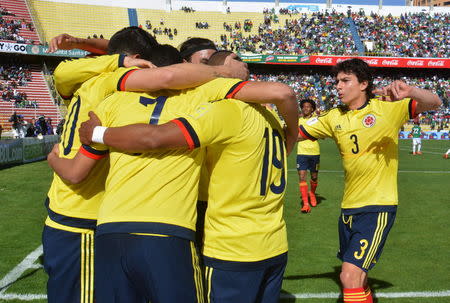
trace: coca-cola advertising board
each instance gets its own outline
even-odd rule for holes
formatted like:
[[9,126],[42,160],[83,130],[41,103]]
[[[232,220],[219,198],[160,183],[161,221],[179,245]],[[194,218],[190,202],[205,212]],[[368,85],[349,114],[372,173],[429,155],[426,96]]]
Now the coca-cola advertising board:
[[[253,63],[278,64],[305,65],[311,65],[332,66],[347,59],[356,58],[352,56],[302,56],[284,55],[286,56],[278,55],[256,55],[240,54],[241,58],[246,62]],[[412,58],[404,57],[406,58],[396,57],[357,57],[364,60],[371,66],[375,67],[408,68],[450,68],[450,59],[446,58]]]
[[[412,68],[450,68],[450,59],[444,58],[411,58],[389,57],[358,57],[366,61],[370,66],[377,67],[389,67]],[[310,64],[319,65],[335,65],[335,64],[348,59],[355,58],[348,56],[311,56]]]

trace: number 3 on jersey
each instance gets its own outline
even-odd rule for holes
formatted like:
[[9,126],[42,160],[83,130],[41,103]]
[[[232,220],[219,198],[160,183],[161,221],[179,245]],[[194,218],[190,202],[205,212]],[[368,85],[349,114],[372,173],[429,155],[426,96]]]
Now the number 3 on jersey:
[[[269,160],[270,150],[272,150],[272,156],[271,163],[275,169],[281,169],[281,175],[279,185],[275,185],[275,183],[270,183],[270,191],[276,194],[283,194],[286,184],[284,161],[284,152],[285,150],[283,145],[284,143],[281,135],[278,130],[274,129],[265,128],[264,136],[265,142],[265,148],[263,160],[262,173],[260,191],[260,196],[265,196],[267,193],[267,183],[269,168]],[[280,158],[281,159],[277,158],[279,153]]]

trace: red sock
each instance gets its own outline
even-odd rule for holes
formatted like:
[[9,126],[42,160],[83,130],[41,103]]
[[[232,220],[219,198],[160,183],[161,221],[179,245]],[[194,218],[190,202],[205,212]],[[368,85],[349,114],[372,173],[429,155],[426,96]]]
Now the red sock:
[[343,291],[344,303],[366,303],[366,297],[364,288],[360,287],[362,288],[344,288]]
[[300,184],[300,190],[303,202],[303,205],[307,205],[309,204],[308,199],[308,186],[307,182],[303,181],[301,181]]
[[310,182],[311,190],[312,193],[315,193],[318,183],[318,181],[313,181],[311,178]]
[[368,285],[365,289],[366,301],[364,302],[369,303],[373,303],[373,299],[371,290],[369,286]]

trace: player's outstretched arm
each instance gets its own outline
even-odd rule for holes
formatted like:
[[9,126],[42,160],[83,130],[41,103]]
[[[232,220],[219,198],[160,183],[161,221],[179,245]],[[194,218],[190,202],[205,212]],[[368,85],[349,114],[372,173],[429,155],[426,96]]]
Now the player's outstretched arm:
[[79,152],[76,155],[73,159],[68,159],[59,157],[59,144],[55,144],[52,150],[47,157],[48,164],[61,178],[73,184],[77,184],[83,181],[89,174],[89,173],[95,165],[97,161],[86,156]]
[[64,50],[79,49],[87,51],[96,54],[105,54],[110,40],[104,39],[97,39],[95,38],[91,39],[87,39],[75,37],[65,33],[55,37],[50,40],[48,52],[50,53],[55,52],[58,50]]
[[171,122],[159,125],[140,124],[136,124],[119,127],[99,128],[95,127],[101,126],[101,122],[94,112],[89,112],[90,119],[82,123],[79,132],[81,142],[87,145],[93,143],[92,138],[98,143],[103,143],[114,148],[124,151],[133,152],[143,152],[156,149],[190,148],[189,144],[186,139],[181,129],[175,123]]
[[438,96],[429,90],[421,89],[417,87],[411,86],[402,81],[398,80],[393,82],[387,86],[380,89],[373,91],[377,94],[381,94],[390,98],[391,101],[400,100],[406,98],[411,98],[417,102],[415,113],[416,115],[422,112],[436,109],[443,103]]
[[285,84],[274,82],[248,82],[235,94],[234,98],[242,101],[254,103],[271,103],[277,106],[278,111],[285,121],[287,127],[286,130],[287,152],[290,153],[298,139],[298,118],[299,114],[298,109],[298,105],[295,94],[292,88]]
[[244,80],[248,78],[248,69],[247,64],[236,60],[227,60],[224,65],[216,66],[210,66],[202,64],[183,63],[152,69],[143,69],[135,71],[128,76],[124,85],[126,91],[155,91],[163,89],[183,89],[196,87],[217,78],[236,78]]

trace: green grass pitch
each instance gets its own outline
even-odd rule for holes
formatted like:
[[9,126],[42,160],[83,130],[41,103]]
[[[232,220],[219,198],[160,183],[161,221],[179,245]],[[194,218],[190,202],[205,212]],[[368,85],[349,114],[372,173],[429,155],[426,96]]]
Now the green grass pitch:
[[[399,207],[396,221],[387,242],[382,256],[377,265],[370,273],[369,281],[375,292],[380,294],[377,302],[415,303],[424,302],[437,303],[450,302],[450,293],[445,297],[417,297],[417,292],[431,294],[441,291],[450,292],[450,230],[448,221],[450,217],[450,161],[442,158],[443,153],[450,147],[450,141],[423,141],[423,156],[410,155],[411,140],[401,140],[400,144],[399,187]],[[337,294],[340,290],[338,280],[340,263],[335,256],[338,245],[337,222],[343,187],[343,174],[340,158],[333,141],[321,141],[321,167],[317,192],[321,203],[308,214],[301,214],[297,172],[295,168],[295,153],[289,157],[288,185],[285,200],[285,218],[288,226],[289,248],[289,261],[284,280],[281,302],[321,302],[325,303],[340,302],[338,298],[317,298],[317,294]],[[4,285],[9,280],[8,276],[41,242],[41,232],[46,214],[44,202],[52,174],[45,161],[0,170],[0,228],[1,232],[0,251],[0,302],[24,302],[26,294],[30,302],[47,302],[42,299],[33,299],[45,294],[46,275],[42,268],[33,265],[22,273],[17,281]],[[407,294],[405,298],[387,298],[382,296],[395,293]],[[17,294],[22,295],[21,299],[12,299]],[[316,298],[304,298],[309,295],[316,295]]]

